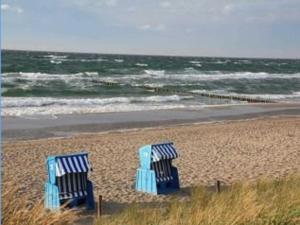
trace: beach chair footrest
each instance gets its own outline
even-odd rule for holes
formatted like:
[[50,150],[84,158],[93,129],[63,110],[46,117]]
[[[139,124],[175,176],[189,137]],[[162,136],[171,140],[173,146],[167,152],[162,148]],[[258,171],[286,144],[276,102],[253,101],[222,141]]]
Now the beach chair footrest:
[[78,191],[80,192],[65,193],[60,193],[59,196],[60,200],[70,199],[75,198],[87,196],[87,191]]

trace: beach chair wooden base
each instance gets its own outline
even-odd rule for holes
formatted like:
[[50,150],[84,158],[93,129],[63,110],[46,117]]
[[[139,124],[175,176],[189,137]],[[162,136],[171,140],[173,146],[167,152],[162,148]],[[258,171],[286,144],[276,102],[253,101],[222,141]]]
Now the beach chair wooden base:
[[140,148],[139,152],[140,162],[140,166],[137,170],[136,177],[136,182],[135,187],[137,191],[149,193],[156,195],[159,194],[168,194],[180,190],[178,171],[176,167],[172,166],[172,160],[178,157],[178,155],[172,142],[168,142],[166,143],[157,144],[151,145],[146,145]]
[[91,210],[95,209],[95,205],[93,193],[93,188],[92,183],[88,180],[87,185],[86,195],[75,197],[73,196],[76,194],[72,195],[70,193],[70,198],[62,198],[59,192],[58,186],[49,183],[45,183],[45,208],[52,210],[58,210],[64,205],[71,208],[76,207],[83,204],[86,204],[86,209]]
[[142,168],[137,169],[136,180],[136,190],[142,192],[144,192],[156,195],[161,194],[169,194],[178,191],[180,188],[178,176],[178,172],[176,167],[171,167],[171,173],[172,179],[169,179],[165,181],[158,181],[156,178],[155,172],[153,170],[141,169]]

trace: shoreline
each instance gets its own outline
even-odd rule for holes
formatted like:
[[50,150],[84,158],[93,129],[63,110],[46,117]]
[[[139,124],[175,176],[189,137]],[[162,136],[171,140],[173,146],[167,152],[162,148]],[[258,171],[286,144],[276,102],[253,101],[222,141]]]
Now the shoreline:
[[3,142],[7,142],[19,140],[31,140],[49,138],[59,138],[70,137],[76,135],[85,134],[113,132],[119,132],[139,129],[152,128],[164,128],[192,124],[211,123],[229,121],[235,121],[253,119],[264,117],[300,116],[300,104],[294,103],[270,103],[266,104],[242,104],[209,106],[199,110],[174,109],[170,110],[137,111],[127,112],[102,113],[92,114],[80,114],[58,115],[54,117],[50,115],[44,116],[26,117],[2,117],[3,124],[2,129]]

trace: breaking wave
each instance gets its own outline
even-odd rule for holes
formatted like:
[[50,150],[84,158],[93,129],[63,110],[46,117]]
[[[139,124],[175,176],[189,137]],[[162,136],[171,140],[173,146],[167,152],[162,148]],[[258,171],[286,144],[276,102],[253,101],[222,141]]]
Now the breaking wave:
[[211,91],[203,90],[193,90],[189,92],[192,93],[196,94],[207,93],[212,93],[225,95],[236,96],[247,97],[260,99],[264,99],[277,100],[286,99],[286,100],[295,98],[300,100],[300,92],[294,92],[291,94],[243,94],[231,92],[227,92],[226,90],[215,90]]
[[3,108],[2,113],[3,116],[12,116],[35,115],[69,114],[94,113],[112,112],[133,111],[155,110],[164,109],[183,108],[188,107],[181,102],[183,100],[193,99],[193,96],[185,96],[171,95],[169,96],[158,96],[136,97],[123,97],[101,98],[62,98],[40,97],[4,97],[2,103]]

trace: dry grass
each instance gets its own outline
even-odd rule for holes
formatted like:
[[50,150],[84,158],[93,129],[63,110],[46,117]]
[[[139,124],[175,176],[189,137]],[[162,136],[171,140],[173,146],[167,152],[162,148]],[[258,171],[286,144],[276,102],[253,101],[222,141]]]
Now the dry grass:
[[7,183],[3,185],[5,188],[2,194],[3,199],[2,218],[2,224],[5,225],[64,225],[73,224],[77,217],[75,212],[70,210],[62,210],[58,213],[52,213],[44,209],[43,201],[38,202],[38,203],[30,201],[27,197],[21,194],[21,188],[18,186],[11,183]]
[[300,224],[300,177],[290,177],[281,180],[271,181],[259,181],[255,184],[251,184],[239,183],[234,185],[218,194],[207,190],[203,187],[197,187],[192,189],[190,201],[183,201],[175,200],[166,207],[162,208],[143,208],[136,206],[130,208],[118,215],[101,219],[96,221],[95,225],[166,225],[249,225],[293,225]]
[[[164,207],[143,207],[136,205],[127,209],[123,212],[117,215],[102,218],[95,221],[95,225],[195,225],[265,225],[293,225],[300,224],[300,177],[292,177],[272,181],[268,180],[260,181],[254,184],[237,183],[218,194],[208,190],[203,186],[192,188],[190,199],[186,201],[181,201],[175,198],[171,203]],[[62,210],[58,213],[52,213],[45,211],[42,202],[34,203],[20,194],[20,188],[11,184],[5,184],[6,188],[3,193],[3,215],[2,224],[7,225],[62,225],[73,224],[78,217],[74,211],[68,210]]]

